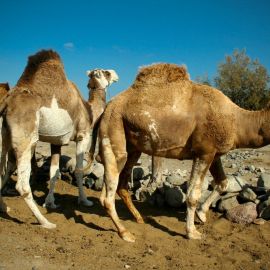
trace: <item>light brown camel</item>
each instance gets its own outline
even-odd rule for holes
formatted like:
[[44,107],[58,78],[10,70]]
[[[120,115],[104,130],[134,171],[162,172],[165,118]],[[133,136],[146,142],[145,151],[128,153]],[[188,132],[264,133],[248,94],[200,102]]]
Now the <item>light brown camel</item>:
[[193,159],[193,163],[187,195],[187,237],[191,239],[201,239],[201,233],[197,231],[193,222],[198,200],[201,195],[201,187],[206,173],[209,168],[215,183],[214,191],[201,208],[199,212],[200,219],[205,220],[205,214],[215,194],[225,192],[227,185],[227,180],[223,170],[220,157],[232,149],[242,147],[260,147],[270,143],[270,108],[260,111],[248,111],[240,108],[221,92],[209,86],[198,84],[191,81],[184,67],[171,64],[156,64],[141,69],[132,86],[112,100],[107,106],[101,120],[99,132],[100,146],[100,154],[105,167],[105,182],[100,199],[114,223],[121,237],[125,240],[131,242],[135,241],[134,236],[121,224],[115,208],[115,191],[123,198],[129,209],[138,222],[142,222],[142,217],[132,203],[127,190],[127,182],[130,176],[130,170],[142,152],[152,155],[178,159]]
[[[56,147],[56,152],[51,154],[58,158],[52,158],[56,163],[51,163],[50,175],[56,179],[59,170],[56,164],[59,160],[60,146],[68,143],[73,140],[76,141],[76,167],[75,174],[79,190],[79,201],[87,205],[91,205],[92,201],[88,201],[84,192],[82,183],[83,165],[83,157],[89,143],[91,128],[93,128],[93,120],[96,114],[92,110],[91,105],[84,101],[75,85],[71,82],[67,80],[61,60],[58,54],[51,50],[43,50],[28,58],[28,63],[22,75],[17,84],[12,90],[4,101],[0,106],[0,114],[4,119],[2,131],[6,133],[3,137],[1,165],[0,169],[3,168],[5,153],[11,149],[14,150],[16,158],[18,177],[16,188],[27,204],[41,225],[46,228],[54,228],[55,224],[49,222],[40,212],[34,201],[29,183],[29,179],[31,168],[30,160],[38,140],[50,143]],[[114,71],[99,70],[94,70],[91,76],[91,80],[96,88],[92,91],[102,92],[113,82],[119,79],[117,75]],[[1,198],[2,209],[6,208]]]
[[[106,106],[106,91],[108,86],[112,83],[118,80],[118,76],[115,71],[111,70],[95,69],[91,71],[87,71],[87,76],[89,77],[89,81],[87,86],[89,90],[89,96],[88,101],[83,101],[89,113],[89,116],[92,117],[91,127],[92,137],[91,135],[90,149],[88,157],[89,165],[82,170],[87,171],[91,165],[94,157],[95,148],[97,137],[97,133],[99,120]],[[61,152],[61,146],[51,144],[51,156],[50,179],[50,187],[49,192],[45,200],[44,207],[55,209],[59,206],[55,204],[54,191],[56,181],[59,177],[59,163]],[[80,202],[86,206],[93,206],[92,202],[88,200],[82,200],[81,202],[79,197],[79,204]]]

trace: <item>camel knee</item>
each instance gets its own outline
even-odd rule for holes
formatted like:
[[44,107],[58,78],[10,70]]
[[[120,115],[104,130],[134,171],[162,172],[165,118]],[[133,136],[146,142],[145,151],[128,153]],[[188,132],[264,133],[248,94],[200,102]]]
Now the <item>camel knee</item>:
[[107,212],[110,212],[113,206],[113,205],[112,201],[111,201],[106,198],[104,198],[103,203],[103,205]]
[[187,200],[187,205],[190,207],[196,207],[199,199],[201,195],[201,192],[197,190],[193,191],[192,191],[188,194],[187,198],[186,202]]
[[220,193],[218,194],[221,194],[225,192],[226,192],[226,191],[228,187],[228,180],[227,178],[221,181],[216,182],[214,181],[213,180],[212,185],[214,188],[215,189]]
[[16,189],[22,197],[27,197],[30,192],[31,194],[31,190],[30,185],[28,185],[24,184],[19,181],[18,181],[15,187]]
[[116,153],[115,156],[117,163],[118,171],[120,172],[124,167],[127,160],[127,153]]

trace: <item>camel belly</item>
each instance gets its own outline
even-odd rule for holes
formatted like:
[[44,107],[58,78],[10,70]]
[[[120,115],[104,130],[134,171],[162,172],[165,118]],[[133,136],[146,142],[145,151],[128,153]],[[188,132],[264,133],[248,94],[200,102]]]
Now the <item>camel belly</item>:
[[145,153],[149,155],[154,155],[164,157],[180,159],[186,158],[190,158],[191,154],[189,147],[189,143],[188,139],[184,140],[181,140],[181,137],[174,136],[170,138],[166,138],[156,137],[151,137],[151,135],[140,132],[136,132],[128,131],[128,140],[140,151]]
[[73,122],[70,116],[66,110],[65,110],[55,106],[51,108],[45,107],[41,107],[39,111],[39,138],[41,141],[48,142],[53,144],[60,145],[67,144],[70,140],[73,134],[74,128]]

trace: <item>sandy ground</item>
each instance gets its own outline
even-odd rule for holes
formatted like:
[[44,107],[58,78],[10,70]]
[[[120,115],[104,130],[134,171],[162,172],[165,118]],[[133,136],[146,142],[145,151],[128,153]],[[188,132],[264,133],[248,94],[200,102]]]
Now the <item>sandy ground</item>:
[[[35,199],[44,215],[52,222],[57,223],[57,228],[53,230],[47,230],[40,227],[20,196],[10,196],[3,198],[12,210],[7,214],[0,214],[0,270],[9,269],[59,269],[170,269],[259,269],[263,270],[270,269],[270,220],[263,225],[245,225],[233,224],[217,213],[210,211],[208,217],[208,222],[204,225],[198,225],[198,229],[204,233],[205,238],[200,241],[190,241],[185,238],[185,209],[157,208],[141,202],[135,202],[136,206],[145,218],[145,224],[136,224],[122,202],[118,197],[115,206],[124,225],[136,236],[136,243],[128,243],[120,239],[111,220],[99,203],[99,192],[87,189],[87,194],[96,204],[90,208],[77,206],[77,188],[63,181],[58,181],[56,189],[56,200],[62,207],[56,211],[48,211],[41,207],[48,191],[48,181],[41,180],[33,186]],[[257,150],[263,152],[259,159],[248,161],[249,163],[270,169],[270,147]],[[164,166],[170,169],[181,168],[190,166],[190,162],[183,162],[167,160]],[[46,145],[40,145],[38,150],[46,154],[48,150]],[[73,145],[64,149],[64,153],[73,154]],[[144,157],[142,162],[148,162],[148,157]]]

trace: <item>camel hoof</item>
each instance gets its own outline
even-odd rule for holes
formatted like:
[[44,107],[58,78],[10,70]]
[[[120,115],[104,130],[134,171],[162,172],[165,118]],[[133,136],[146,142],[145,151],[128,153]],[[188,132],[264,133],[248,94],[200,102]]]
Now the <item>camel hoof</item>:
[[43,205],[44,208],[51,209],[56,209],[60,208],[60,205],[56,205],[56,204],[52,202],[53,203],[47,202],[46,201]]
[[123,231],[125,232],[119,233],[119,234],[122,239],[128,242],[130,242],[134,243],[136,238],[128,231]]
[[4,205],[0,207],[0,212],[5,213],[7,213],[11,211],[11,208],[5,205]]
[[87,199],[80,199],[79,197],[78,202],[78,204],[81,205],[88,207],[90,207],[94,205],[95,204],[91,201]]
[[197,216],[202,223],[205,223],[207,219],[206,217],[206,213],[201,210],[197,210],[196,213]]
[[192,231],[187,233],[187,238],[190,239],[196,240],[200,240],[202,239],[202,235],[199,231],[195,230]]
[[48,229],[52,229],[56,228],[56,224],[54,224],[50,222],[45,222],[47,223],[41,224],[41,227]]
[[139,217],[141,218],[137,218],[136,221],[138,224],[145,224],[145,223],[143,219],[144,218]]

